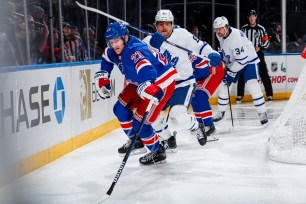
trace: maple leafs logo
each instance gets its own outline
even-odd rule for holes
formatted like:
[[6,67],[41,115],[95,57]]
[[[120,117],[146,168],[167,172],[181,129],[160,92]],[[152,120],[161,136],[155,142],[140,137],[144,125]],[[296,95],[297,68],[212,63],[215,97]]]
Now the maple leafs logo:
[[176,57],[172,58],[172,56],[168,50],[165,50],[163,53],[163,54],[166,58],[168,62],[170,62],[171,65],[175,68],[176,68],[176,65],[179,59],[179,57]]

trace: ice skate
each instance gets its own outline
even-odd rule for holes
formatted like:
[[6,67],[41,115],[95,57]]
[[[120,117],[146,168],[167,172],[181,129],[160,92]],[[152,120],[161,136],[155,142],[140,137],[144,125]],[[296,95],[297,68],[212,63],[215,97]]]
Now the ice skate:
[[[146,153],[147,151],[147,150],[141,140],[140,137],[138,137],[135,144],[133,149],[130,154],[130,155],[134,155]],[[122,156],[124,156],[127,152],[131,144],[132,140],[133,139],[128,139],[128,140],[123,146],[118,149],[118,153]]]
[[212,126],[206,126],[204,127],[206,135],[209,137],[210,135],[215,133],[216,129],[214,124],[210,125]]
[[271,104],[273,100],[273,97],[272,96],[268,96],[267,98],[268,100],[268,104]]
[[159,150],[155,152],[151,152],[145,155],[139,159],[140,164],[144,165],[159,164],[166,163],[166,152],[163,146],[161,144]]
[[216,129],[214,124],[210,125],[212,126],[205,126],[204,129],[207,136],[207,142],[215,141],[219,140],[215,135]]
[[176,135],[177,133],[178,132],[174,131],[172,136],[167,140],[168,145],[168,149],[165,150],[168,152],[176,152],[177,145],[176,140]]
[[205,133],[204,127],[203,123],[199,123],[199,127],[197,129],[191,130],[191,133],[196,135],[197,138],[200,145],[203,146],[206,144],[207,140],[207,135]]
[[242,100],[242,96],[237,96],[236,101],[237,104],[241,104]]
[[217,122],[223,119],[225,114],[225,111],[220,111],[222,112],[219,112],[215,115],[213,117],[213,122]]

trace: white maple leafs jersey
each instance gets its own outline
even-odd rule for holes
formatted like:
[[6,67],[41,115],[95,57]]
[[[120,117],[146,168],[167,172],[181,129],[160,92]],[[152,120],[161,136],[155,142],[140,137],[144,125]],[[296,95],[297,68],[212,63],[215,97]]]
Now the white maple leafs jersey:
[[231,31],[231,33],[226,38],[220,37],[216,35],[220,43],[221,50],[223,58],[223,61],[229,69],[233,72],[237,72],[244,68],[247,64],[256,64],[260,61],[258,57],[254,47],[252,43],[245,35],[241,30],[234,28],[230,27]]
[[[176,79],[177,83],[176,87],[180,87],[188,85],[191,83],[195,83],[195,80],[193,74],[192,62],[188,59],[189,53],[181,49],[169,44],[164,42],[158,51],[162,53],[167,59],[168,63],[171,63],[173,67],[178,71],[179,77]],[[202,41],[197,38],[185,29],[183,28],[175,28],[170,36],[167,40],[187,49],[199,55],[207,57],[210,52],[215,52],[208,43]],[[152,47],[150,43],[151,36],[148,36],[142,40]]]

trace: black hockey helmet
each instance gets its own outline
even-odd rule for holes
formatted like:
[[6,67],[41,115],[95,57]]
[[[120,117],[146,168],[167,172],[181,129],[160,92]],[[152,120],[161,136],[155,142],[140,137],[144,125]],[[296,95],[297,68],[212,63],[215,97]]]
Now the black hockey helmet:
[[248,14],[248,17],[252,15],[257,16],[257,14],[255,10],[250,10]]

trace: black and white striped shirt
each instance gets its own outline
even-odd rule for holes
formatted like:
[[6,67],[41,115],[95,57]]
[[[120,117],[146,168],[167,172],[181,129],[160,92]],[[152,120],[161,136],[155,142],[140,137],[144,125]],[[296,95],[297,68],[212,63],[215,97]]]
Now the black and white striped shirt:
[[245,33],[248,39],[253,43],[254,47],[268,48],[270,44],[268,35],[264,27],[257,23],[255,27],[251,27],[249,24],[245,24],[247,25],[242,26],[241,30]]

